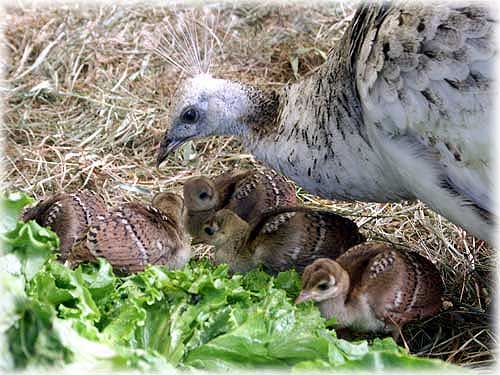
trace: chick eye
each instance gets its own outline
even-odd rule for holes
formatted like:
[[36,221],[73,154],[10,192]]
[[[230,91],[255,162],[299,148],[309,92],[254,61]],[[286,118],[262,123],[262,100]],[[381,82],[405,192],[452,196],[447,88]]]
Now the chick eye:
[[329,289],[329,287],[328,283],[323,283],[318,285],[318,289],[324,291],[328,289]]
[[198,111],[194,108],[192,107],[188,107],[183,111],[181,115],[181,119],[183,122],[192,124],[197,122],[199,117]]
[[202,192],[199,194],[199,198],[203,200],[207,199],[209,195],[208,194],[207,192]]
[[214,229],[211,227],[205,227],[204,232],[205,230],[205,233],[211,236],[215,233]]

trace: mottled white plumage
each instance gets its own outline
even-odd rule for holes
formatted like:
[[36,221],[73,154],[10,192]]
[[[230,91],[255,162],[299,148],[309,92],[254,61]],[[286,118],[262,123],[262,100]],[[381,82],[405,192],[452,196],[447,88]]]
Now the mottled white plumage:
[[[491,227],[484,224],[478,215],[488,215],[485,211],[491,212],[493,207],[493,175],[492,171],[493,127],[493,70],[496,54],[493,16],[484,8],[452,6],[448,4],[435,4],[431,7],[416,4],[406,12],[392,8],[377,28],[372,27],[362,45],[357,67],[356,81],[362,105],[367,136],[382,160],[394,169],[403,187],[414,196],[483,238],[491,238]],[[463,209],[471,204],[477,206],[477,210]]]
[[493,237],[494,191],[492,166],[494,77],[493,73],[497,50],[494,35],[496,16],[488,7],[479,4],[451,3],[424,4],[411,2],[392,4],[368,3],[358,9],[343,37],[331,51],[325,64],[309,78],[284,87],[280,92],[266,92],[245,84],[213,78],[205,75],[188,79],[177,93],[172,110],[172,126],[161,144],[158,162],[162,161],[170,151],[187,139],[215,135],[236,135],[256,157],[293,180],[309,192],[331,199],[374,201],[381,202],[420,199],[435,210],[479,237],[490,241]]

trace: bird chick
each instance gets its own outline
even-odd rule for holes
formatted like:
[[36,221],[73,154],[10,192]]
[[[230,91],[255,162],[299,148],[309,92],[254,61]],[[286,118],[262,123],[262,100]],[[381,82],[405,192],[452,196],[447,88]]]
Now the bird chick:
[[151,202],[151,206],[156,208],[169,216],[174,222],[178,223],[182,223],[184,210],[185,210],[183,198],[179,195],[174,193],[166,192],[158,192],[153,198]]
[[194,177],[186,181],[184,188],[184,198],[186,202],[186,228],[196,241],[199,237],[202,225],[217,211],[223,208],[234,211],[239,217],[246,221],[252,221],[265,212],[277,207],[296,206],[296,196],[294,187],[281,176],[272,170],[252,170],[250,171],[239,171],[225,173],[213,179],[202,176]]
[[123,273],[140,272],[148,265],[165,265],[173,269],[181,267],[190,259],[190,248],[186,240],[182,223],[183,207],[183,201],[181,197],[172,193],[159,193],[152,200],[153,206],[146,206],[136,203],[127,203],[98,218],[97,222],[90,227],[85,239],[74,250],[72,255],[76,261],[90,260],[99,257],[106,258],[117,272]]
[[327,211],[316,210],[304,207],[283,207],[267,212],[249,224],[234,212],[226,209],[218,211],[203,227],[203,231],[200,235],[201,241],[215,246],[215,263],[227,263],[233,272],[246,272],[260,265],[270,273],[275,273],[293,268],[300,272],[309,264],[316,259],[326,257],[336,258],[348,249],[364,240],[355,223],[348,219]]
[[247,171],[237,170],[223,173],[213,179],[206,176],[197,176],[189,178],[184,184],[183,189],[183,193],[187,211],[198,212],[212,210],[219,210],[229,203],[235,191],[242,181],[258,172],[254,170]]
[[57,234],[60,240],[60,251],[57,259],[64,263],[68,258],[70,254],[70,250],[76,242],[84,237],[90,225],[94,224],[98,215],[104,215],[107,210],[106,204],[101,197],[94,192],[87,190],[79,190],[73,193],[57,193],[45,199],[36,205],[25,210],[22,216],[23,221],[35,220],[41,226],[48,227]]
[[379,242],[366,242],[350,249],[335,260],[329,259],[318,259],[305,268],[302,278],[302,290],[294,303],[299,303],[310,300],[316,301],[323,316],[327,319],[336,317],[338,328],[351,328],[358,331],[391,333],[396,340],[404,324],[412,320],[418,320],[436,313],[440,309],[443,284],[438,271],[431,261],[415,252],[399,251],[390,245]]
[[196,241],[202,226],[219,208],[220,204],[219,194],[212,180],[204,176],[198,176],[190,178],[186,181],[183,187],[183,194],[186,207],[184,221],[185,226],[187,231],[193,238]]

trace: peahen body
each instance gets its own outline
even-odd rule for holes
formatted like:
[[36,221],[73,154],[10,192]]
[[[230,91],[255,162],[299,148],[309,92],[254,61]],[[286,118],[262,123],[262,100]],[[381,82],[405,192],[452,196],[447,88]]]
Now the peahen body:
[[491,241],[493,234],[494,181],[492,160],[493,132],[494,69],[497,47],[494,38],[496,18],[490,9],[475,2],[468,5],[447,3],[423,4],[413,2],[396,4],[368,3],[358,9],[341,40],[332,49],[325,64],[306,79],[284,86],[280,91],[267,91],[239,82],[219,79],[203,74],[188,78],[178,90],[171,109],[171,125],[160,146],[158,164],[179,145],[189,139],[217,135],[236,135],[255,157],[291,179],[308,191],[328,199],[354,200],[383,202],[419,199],[444,216],[480,238]]

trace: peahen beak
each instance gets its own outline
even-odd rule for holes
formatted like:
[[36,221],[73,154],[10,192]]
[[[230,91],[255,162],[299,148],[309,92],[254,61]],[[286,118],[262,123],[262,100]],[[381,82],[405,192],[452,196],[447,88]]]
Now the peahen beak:
[[180,139],[171,138],[168,133],[167,133],[160,143],[157,157],[156,166],[158,169],[162,162],[167,158],[169,154],[177,149],[181,145],[189,139],[189,137],[184,138]]

